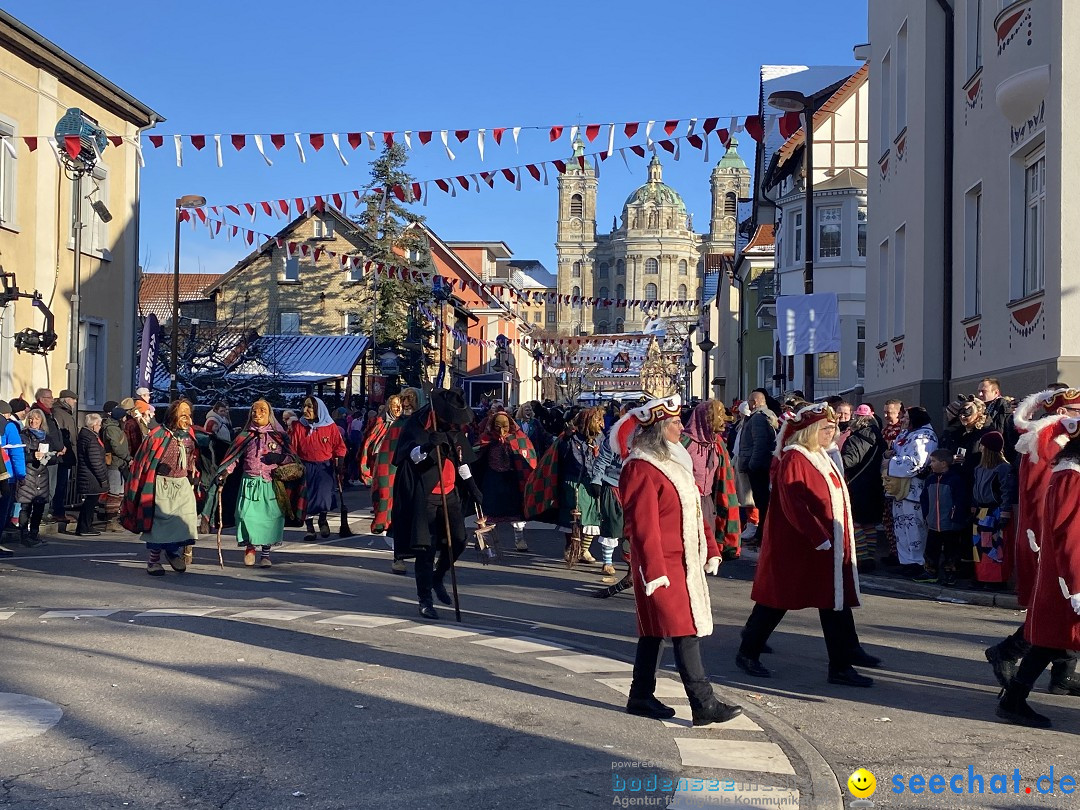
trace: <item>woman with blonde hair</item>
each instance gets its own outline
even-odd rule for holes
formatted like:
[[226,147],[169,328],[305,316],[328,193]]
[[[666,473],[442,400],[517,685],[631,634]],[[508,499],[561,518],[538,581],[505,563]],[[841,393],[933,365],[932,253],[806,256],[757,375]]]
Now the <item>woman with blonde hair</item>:
[[751,597],[755,605],[742,632],[742,641],[735,664],[749,675],[767,678],[771,673],[758,661],[771,634],[788,611],[817,607],[828,652],[828,681],[838,685],[868,687],[874,682],[856,671],[853,665],[876,666],[881,662],[861,649],[851,609],[861,604],[850,499],[843,475],[828,454],[837,429],[835,412],[825,403],[804,406],[784,423],[778,439],[771,479],[773,497],[765,520],[763,541]]

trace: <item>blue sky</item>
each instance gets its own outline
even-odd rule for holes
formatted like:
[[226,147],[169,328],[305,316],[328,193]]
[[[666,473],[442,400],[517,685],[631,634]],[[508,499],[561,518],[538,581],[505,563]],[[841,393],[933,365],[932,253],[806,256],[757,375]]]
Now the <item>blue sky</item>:
[[[486,3],[428,0],[403,3],[172,2],[116,0],[103,7],[63,0],[4,0],[4,9],[166,117],[159,133],[324,132],[443,129],[637,121],[754,114],[760,64],[853,64],[852,47],[866,40],[866,0],[773,0],[766,5],[702,0],[680,3],[595,0]],[[294,197],[364,187],[373,151],[345,149],[350,166],[343,167],[328,141],[302,165],[289,144],[266,166],[250,142],[241,154],[224,146],[224,168],[216,168],[212,145],[198,154],[187,144],[183,168],[176,167],[172,149],[148,150],[142,185],[142,258],[148,270],[172,269],[172,200],[187,193],[202,194],[211,204]],[[444,240],[504,240],[518,258],[536,258],[554,270],[556,186],[526,180],[520,192],[505,184],[452,198],[433,189],[430,205],[419,210]],[[568,138],[550,144],[545,133],[525,131],[516,154],[509,133],[500,149],[489,138],[483,164],[472,141],[452,144],[458,159],[450,163],[437,140],[413,151],[409,170],[420,180],[567,157]],[[686,148],[678,164],[664,151],[665,180],[683,194],[698,230],[708,229],[708,170],[699,152]],[[645,161],[631,156],[629,174],[618,158],[602,164],[597,223],[604,233],[629,193],[646,179]],[[185,272],[222,272],[246,252],[246,245],[209,240],[204,229],[183,231],[181,267]],[[254,228],[271,233],[283,223],[260,217]],[[750,164],[754,142],[743,134],[740,151]],[[712,164],[722,156],[714,137]]]

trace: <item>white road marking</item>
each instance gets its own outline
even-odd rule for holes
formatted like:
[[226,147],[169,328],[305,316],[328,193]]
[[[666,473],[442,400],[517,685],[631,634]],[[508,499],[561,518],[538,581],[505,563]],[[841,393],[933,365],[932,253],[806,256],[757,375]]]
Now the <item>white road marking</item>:
[[[774,743],[766,742],[739,741],[711,737],[675,738],[680,754],[683,766],[786,774],[794,775],[795,771],[780,747]],[[721,723],[717,728],[724,728]]]
[[0,620],[5,620],[11,618],[16,613],[13,611],[7,611],[5,612],[0,612]]
[[[672,698],[686,698],[686,692],[681,682],[665,678],[657,678],[654,696],[661,700]],[[608,686],[628,698],[632,679],[628,678],[620,678],[618,679],[597,679],[598,683]]]
[[175,608],[153,609],[136,614],[135,618],[174,617],[201,617],[222,609],[217,607],[209,608]]
[[103,617],[107,617],[120,611],[118,609],[71,609],[67,610],[59,610],[49,611],[41,615],[40,619],[61,618]]
[[289,610],[287,609],[256,609],[234,614],[229,617],[235,619],[241,618],[248,619],[263,619],[285,621],[290,621],[312,615],[317,615],[320,611]]
[[26,556],[20,555],[10,560],[12,562],[26,560],[57,559],[84,558],[121,557],[131,557],[136,556],[136,552],[128,552],[124,553],[104,553],[82,554],[61,554],[39,555]]
[[14,693],[0,693],[0,746],[43,734],[60,720],[63,714],[61,707],[45,700],[27,695]]
[[[714,724],[703,728],[714,730],[725,730],[764,732],[761,727],[744,714],[722,724]],[[661,721],[667,728],[692,728],[692,713],[688,704],[675,704],[671,706],[677,711],[675,717],[670,720]]]
[[525,637],[516,637],[510,638],[498,637],[473,640],[471,643],[493,648],[504,652],[517,654],[521,653],[552,652],[568,649],[558,645],[534,641]]
[[343,614],[335,617],[320,619],[314,623],[327,624],[338,624],[348,626],[367,628],[375,628],[406,621],[405,619],[385,616],[357,614]]
[[597,673],[632,671],[633,667],[631,664],[597,655],[585,654],[541,657],[536,660],[547,662],[565,668],[577,674],[599,672]]
[[460,638],[466,636],[489,632],[481,630],[468,630],[446,625],[418,625],[413,627],[401,628],[397,632],[403,632],[446,639]]

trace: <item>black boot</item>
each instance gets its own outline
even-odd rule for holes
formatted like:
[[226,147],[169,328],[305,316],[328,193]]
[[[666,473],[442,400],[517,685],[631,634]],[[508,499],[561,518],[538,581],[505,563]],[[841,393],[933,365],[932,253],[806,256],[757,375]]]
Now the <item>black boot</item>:
[[834,667],[830,665],[828,676],[828,682],[832,684],[839,685],[857,687],[871,687],[873,684],[873,679],[861,674],[850,665],[841,667]]
[[303,540],[306,542],[313,542],[316,540],[316,536],[313,518],[307,518],[305,522],[306,530]]
[[321,537],[326,538],[330,537],[330,527],[328,522],[326,513],[320,513],[318,520],[319,532]]
[[661,720],[668,719],[675,716],[675,710],[665,705],[654,696],[636,697],[631,695],[625,708],[628,714]]
[[1076,674],[1076,659],[1071,659],[1063,661],[1056,661],[1052,664],[1049,689],[1050,694],[1059,695],[1080,696],[1080,678]]
[[453,601],[441,578],[433,579],[432,590],[436,598],[443,604],[449,606],[453,606]]
[[992,667],[995,678],[1003,688],[1006,688],[1017,672],[1018,666],[1018,660],[1008,658],[1002,650],[1002,645],[998,644],[985,649],[984,655]]
[[742,709],[737,706],[725,704],[714,698],[700,706],[692,706],[692,722],[694,727],[717,723],[724,723],[742,714]]
[[1020,683],[1014,678],[1006,689],[1002,690],[1001,697],[995,714],[1010,723],[1023,726],[1037,728],[1051,728],[1051,722],[1049,718],[1038,713],[1029,706],[1026,699],[1030,692],[1031,687]]

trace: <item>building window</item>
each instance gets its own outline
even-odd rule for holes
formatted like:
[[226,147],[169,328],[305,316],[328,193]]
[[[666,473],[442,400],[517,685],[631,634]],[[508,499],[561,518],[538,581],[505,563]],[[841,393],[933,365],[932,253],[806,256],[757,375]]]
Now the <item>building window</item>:
[[599,266],[598,277],[601,278],[608,278],[609,266],[606,262],[601,262]]
[[893,131],[890,126],[890,117],[892,101],[891,96],[891,84],[892,80],[891,69],[891,52],[887,52],[881,61],[880,80],[880,105],[879,113],[880,117],[879,126],[880,141],[879,146],[879,156],[887,153],[891,147],[893,138]]
[[857,247],[858,257],[866,258],[867,220],[867,209],[863,207],[859,207],[857,217]]
[[625,275],[625,263],[623,259],[618,259],[616,263],[616,274],[620,276]]
[[857,378],[862,381],[865,377],[866,336],[865,321],[857,320],[856,353],[856,366]]
[[625,299],[625,288],[623,284],[618,284],[616,287],[616,300],[620,300],[620,301]]
[[576,298],[579,298],[581,294],[580,289],[580,287],[576,286],[575,285],[572,289],[572,296]]
[[80,404],[84,409],[100,407],[104,400],[108,366],[108,358],[106,340],[106,324],[100,321],[87,321],[82,324],[81,329],[83,338],[81,372],[81,391]]
[[354,267],[350,265],[346,271],[346,280],[349,282],[359,282],[363,280],[363,262],[361,261]]
[[600,299],[609,299],[609,289],[605,286],[599,288],[598,296],[596,296]]
[[596,333],[601,334],[606,334],[608,331],[608,326],[607,322],[599,322],[596,327]]
[[285,261],[282,279],[284,281],[294,282],[299,281],[299,258],[294,256],[286,259]]
[[547,323],[556,323],[556,315],[554,311],[549,311],[547,314]]
[[906,19],[898,33],[896,47],[897,52],[896,77],[896,131],[898,135],[906,126],[906,106],[907,38],[908,31]]
[[879,245],[878,274],[878,343],[883,344],[888,340],[889,332],[888,324],[889,280],[889,245],[887,239]]
[[313,236],[317,239],[328,239],[333,237],[334,230],[332,220],[324,220],[317,217],[313,219]]
[[279,334],[300,334],[300,311],[283,311],[279,313]]
[[841,254],[841,232],[842,206],[828,206],[817,208],[818,222],[818,246],[819,258],[839,258]]
[[648,258],[645,263],[645,274],[658,274],[659,270],[659,264],[656,258]]
[[581,262],[574,262],[572,266],[572,277],[577,278],[581,278],[581,268],[582,270]]
[[772,391],[775,383],[774,376],[774,358],[771,356],[763,356],[758,358],[757,365],[757,373],[758,379],[757,386]]
[[[15,188],[17,157],[17,151],[0,148],[0,225],[6,225],[10,226],[15,224]],[[9,120],[0,118],[0,137],[8,138],[7,143],[15,144],[15,124]]]
[[543,314],[539,311],[533,312],[533,323],[541,323]]
[[680,276],[684,276],[688,275],[688,264],[686,260],[680,260],[678,264],[678,273]]
[[360,315],[357,313],[348,312],[350,313],[343,313],[343,330],[345,334],[351,335],[360,333],[361,328]]
[[968,76],[972,76],[976,71],[982,67],[982,52],[981,48],[982,32],[982,10],[983,0],[967,0],[967,40],[966,44]]
[[894,338],[905,334],[906,321],[905,314],[906,272],[906,229],[903,225],[895,234],[893,250],[893,324]]
[[570,207],[570,217],[583,218],[583,197],[579,194],[575,194],[571,196]]
[[1045,177],[1045,151],[1041,147],[1033,156],[1029,157],[1025,171],[1025,206],[1023,270],[1023,296],[1043,290],[1044,285]]
[[800,210],[793,213],[793,262],[797,264],[803,262],[803,251],[804,247],[803,230],[803,212]]
[[737,195],[732,192],[725,193],[724,204],[724,216],[734,218],[737,213]]
[[677,299],[680,301],[686,301],[688,293],[687,285],[683,284],[680,284],[677,291]]
[[965,201],[965,254],[964,277],[964,317],[973,317],[980,314],[981,280],[981,185],[967,193]]
[[656,283],[648,283],[645,287],[644,296],[644,300],[651,301],[657,300],[658,294],[658,289]]
[[74,241],[75,229],[75,212],[81,209],[82,233],[82,253],[99,255],[108,251],[108,234],[107,225],[91,205],[98,200],[108,205],[109,194],[108,169],[99,162],[90,173],[84,176],[81,185],[81,200],[79,199],[80,191],[80,184],[76,182],[71,183],[72,191],[72,206],[71,237]]
[[620,335],[624,330],[624,318],[617,318],[615,322],[615,332]]

